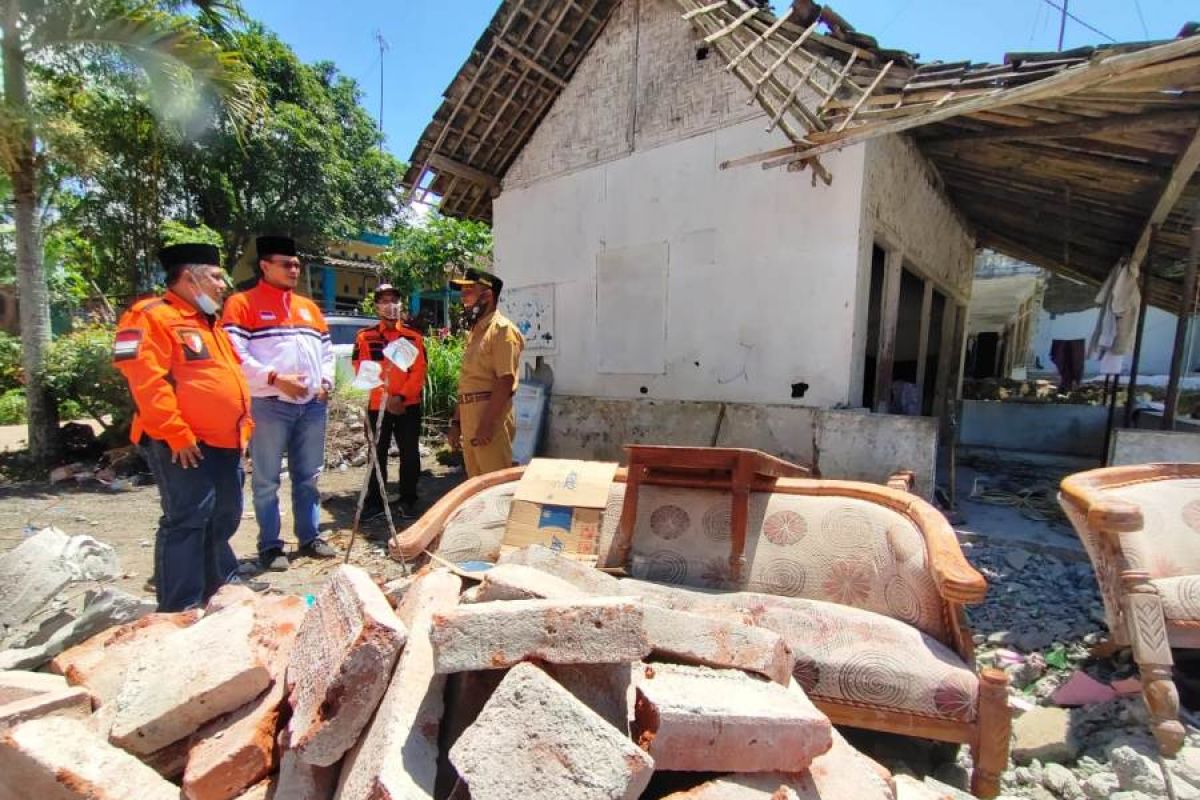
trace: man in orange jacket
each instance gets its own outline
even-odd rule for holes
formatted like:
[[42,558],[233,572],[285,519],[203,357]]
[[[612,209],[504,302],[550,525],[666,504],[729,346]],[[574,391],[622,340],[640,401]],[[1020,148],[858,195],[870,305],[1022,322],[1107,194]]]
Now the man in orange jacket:
[[[386,500],[387,467],[390,444],[395,439],[400,452],[400,502],[403,515],[411,517],[418,498],[417,487],[421,469],[419,443],[422,425],[422,398],[427,369],[423,338],[420,333],[401,322],[401,293],[391,285],[381,284],[374,293],[377,312],[382,321],[376,326],[362,329],[356,338],[353,362],[356,371],[363,360],[380,363],[383,385],[371,391],[367,420],[370,431],[379,433],[376,452],[385,486],[381,488],[372,472],[362,519],[370,519],[383,513],[383,504]],[[416,359],[406,371],[384,356],[385,349],[398,339],[407,340],[417,351]],[[381,426],[378,419],[381,412],[383,417]]]
[[158,611],[173,612],[203,606],[222,584],[238,581],[237,562],[229,542],[240,522],[243,507],[241,458],[251,433],[250,396],[235,353],[216,316],[227,287],[216,246],[179,243],[158,253],[169,284],[165,296],[140,300],[121,318],[114,342],[113,361],[127,380],[137,410],[130,437],[139,445],[158,484],[163,514],[156,535],[155,568]]

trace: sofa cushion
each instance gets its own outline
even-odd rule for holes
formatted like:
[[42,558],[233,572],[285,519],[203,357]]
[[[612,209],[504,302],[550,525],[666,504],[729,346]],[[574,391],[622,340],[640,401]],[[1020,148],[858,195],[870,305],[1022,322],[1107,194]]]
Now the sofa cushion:
[[741,589],[839,603],[887,615],[941,640],[946,638],[945,608],[933,579],[923,535],[908,517],[871,501],[839,495],[818,496],[752,492],[749,505],[745,555],[747,566],[739,584],[729,576],[731,494],[721,491],[644,485],[640,490],[636,527],[632,545],[630,571],[637,578],[711,589]]
[[962,658],[940,642],[909,625],[882,614],[832,603],[749,592],[705,593],[635,581],[622,581],[622,593],[642,597],[644,601],[694,613],[735,614],[744,620],[779,633],[787,641],[796,658],[794,677],[812,698],[962,722],[974,721],[977,713],[978,677]]

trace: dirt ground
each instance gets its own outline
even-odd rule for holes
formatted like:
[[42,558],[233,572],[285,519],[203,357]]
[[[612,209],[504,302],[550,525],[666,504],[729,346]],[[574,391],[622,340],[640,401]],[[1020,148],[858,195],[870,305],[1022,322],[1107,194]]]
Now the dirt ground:
[[[157,487],[142,484],[127,491],[115,491],[95,481],[79,484],[69,481],[58,484],[12,484],[0,486],[0,553],[12,549],[28,534],[52,525],[69,534],[88,534],[116,548],[124,574],[115,584],[120,588],[135,595],[143,593],[143,585],[153,570],[153,542],[160,511]],[[329,470],[319,479],[322,493],[321,533],[343,553],[349,540],[357,498],[366,473],[365,467]],[[311,594],[325,582],[327,572],[343,561],[296,558],[286,573],[265,573],[260,577],[282,593]],[[418,515],[465,478],[460,469],[444,467],[428,460],[421,478]],[[403,566],[387,557],[385,547],[358,536],[349,561],[385,579],[402,576]],[[255,556],[257,531],[247,475],[243,519],[232,543],[239,559],[248,560]],[[289,497],[290,487],[285,472],[281,493],[284,538],[294,550]],[[362,528],[386,535],[386,522],[381,519]],[[412,523],[397,520],[398,531]],[[393,460],[391,473],[394,480],[397,466]]]

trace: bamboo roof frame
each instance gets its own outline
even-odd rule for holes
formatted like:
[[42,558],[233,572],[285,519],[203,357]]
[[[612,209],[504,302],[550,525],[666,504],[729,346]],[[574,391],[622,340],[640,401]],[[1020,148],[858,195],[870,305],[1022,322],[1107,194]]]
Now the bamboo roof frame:
[[[1178,309],[1192,213],[1200,194],[1200,35],[1049,53],[1010,53],[1001,64],[919,63],[907,53],[885,49],[840,19],[806,18],[795,8],[778,17],[745,0],[672,0],[701,45],[713,50],[766,114],[769,129],[780,128],[792,145],[724,163],[721,167],[807,168],[827,179],[820,156],[883,135],[901,132],[915,139],[981,244],[1068,276],[1099,284],[1126,251],[1144,258],[1151,229],[1159,228],[1149,292],[1152,303],[1172,311]],[[418,199],[437,194],[444,214],[491,221],[491,204],[504,176],[602,30],[621,0],[503,0],[416,146],[404,182]]]

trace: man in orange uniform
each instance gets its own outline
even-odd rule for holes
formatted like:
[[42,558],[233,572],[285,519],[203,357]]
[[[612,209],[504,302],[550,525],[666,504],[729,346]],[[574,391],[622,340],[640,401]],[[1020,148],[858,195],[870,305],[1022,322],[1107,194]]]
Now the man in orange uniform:
[[[411,518],[418,498],[417,487],[421,468],[419,446],[422,423],[422,397],[427,368],[423,338],[420,333],[401,322],[401,295],[395,287],[382,283],[374,292],[377,313],[382,319],[377,326],[361,329],[356,338],[353,363],[356,371],[363,360],[380,363],[383,385],[370,393],[367,422],[372,434],[378,432],[376,452],[385,486],[381,488],[373,471],[371,477],[362,519],[370,519],[383,513],[388,473],[388,457],[391,441],[395,440],[400,452],[400,502],[403,515]],[[404,339],[413,345],[417,352],[416,359],[406,371],[384,356],[384,350],[397,339]],[[379,416],[382,411],[384,417],[380,425]]]
[[512,467],[512,447],[515,430],[512,401],[518,385],[519,360],[524,347],[524,339],[515,324],[498,312],[497,307],[503,283],[499,276],[477,269],[468,269],[463,279],[452,280],[451,284],[461,291],[462,303],[472,324],[460,370],[458,401],[448,436],[451,448],[462,446],[467,474],[472,477]]
[[139,445],[158,483],[162,510],[155,545],[157,610],[170,613],[204,605],[222,584],[237,580],[237,562],[229,542],[240,522],[243,508],[241,457],[251,434],[250,395],[235,353],[216,317],[227,287],[216,246],[180,243],[163,249],[158,255],[167,276],[168,291],[163,297],[140,300],[122,317],[115,337],[113,360],[127,381],[136,406],[131,439]]

